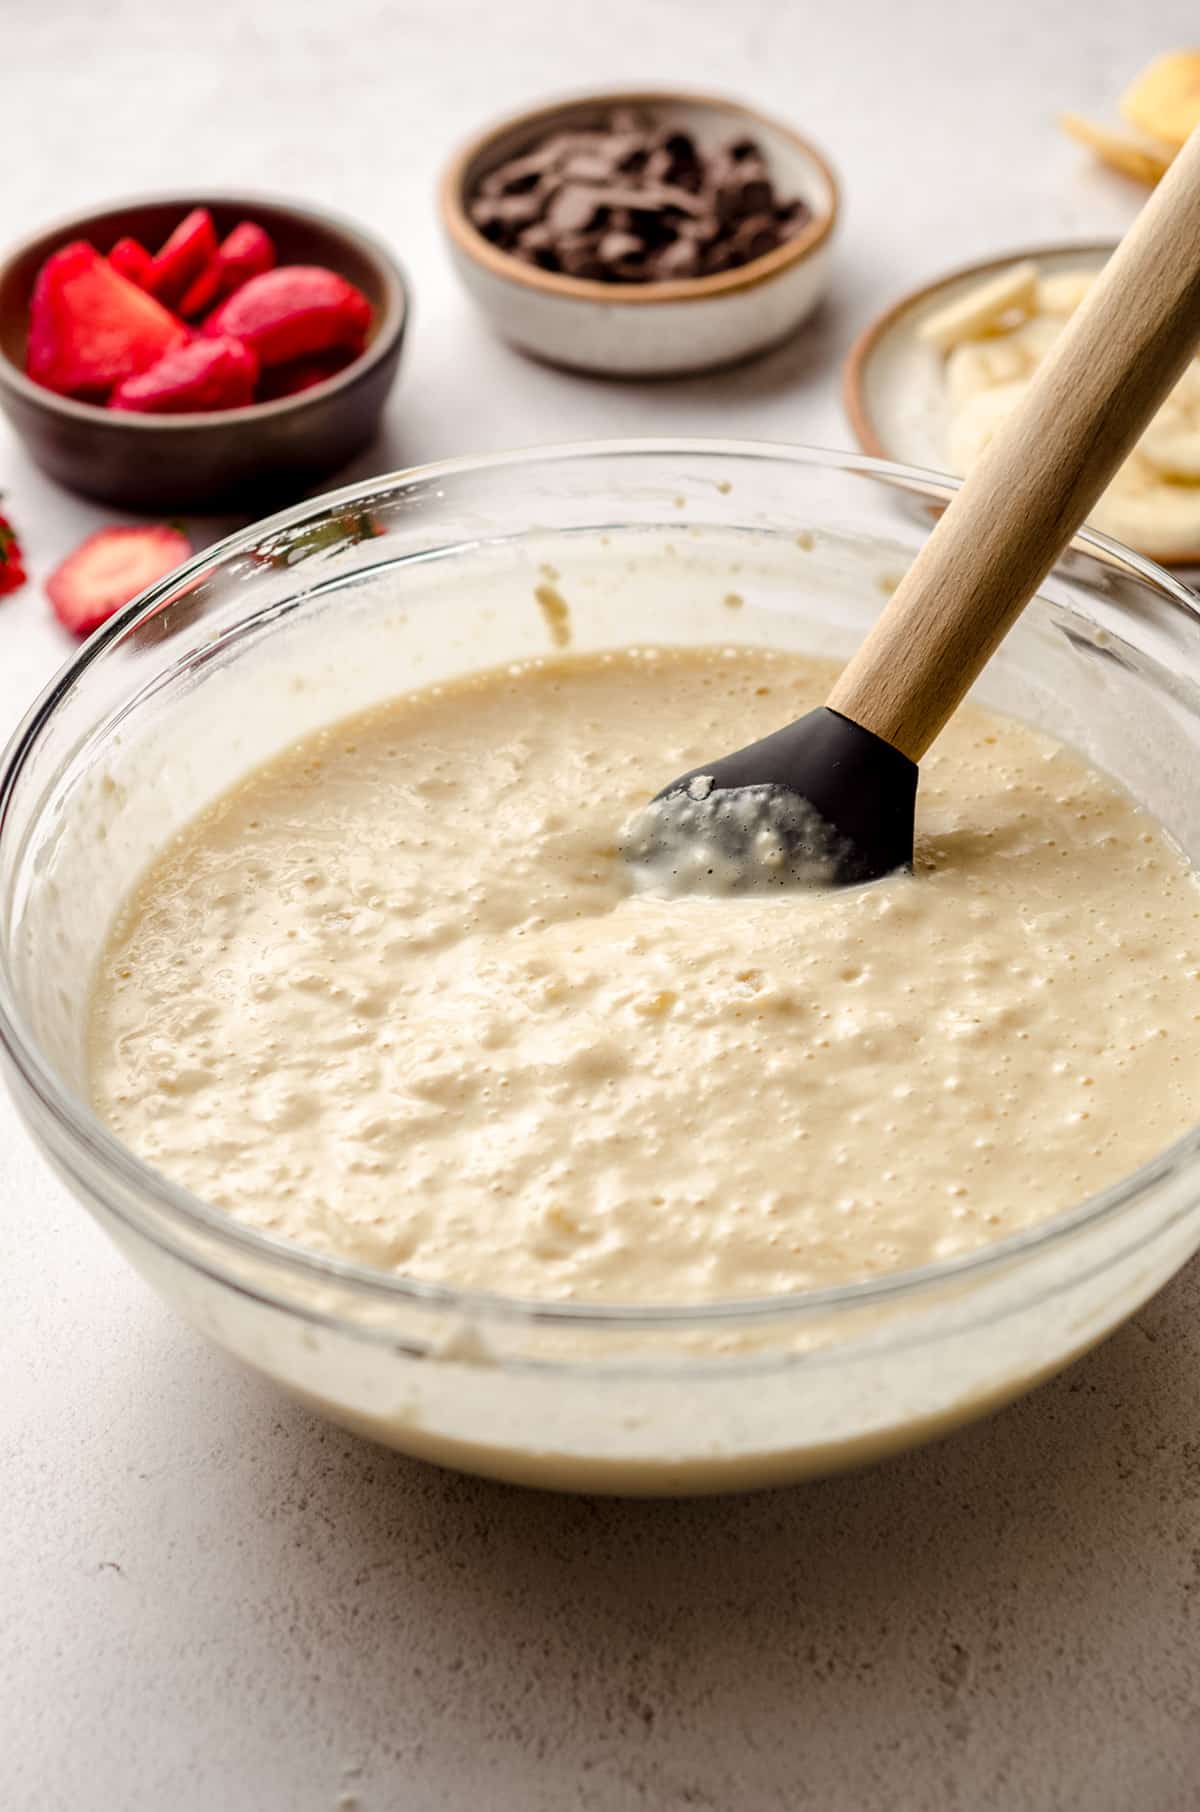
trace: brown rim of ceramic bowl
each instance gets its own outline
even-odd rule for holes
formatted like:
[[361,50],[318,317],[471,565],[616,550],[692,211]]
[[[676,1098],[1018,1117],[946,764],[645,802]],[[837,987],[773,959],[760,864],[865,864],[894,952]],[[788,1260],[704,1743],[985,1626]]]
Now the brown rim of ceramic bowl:
[[[906,450],[884,445],[866,403],[863,373],[880,340],[895,324],[897,320],[950,283],[973,277],[983,278],[1018,263],[1059,258],[1065,254],[1079,257],[1095,254],[1107,260],[1118,245],[1114,240],[1093,241],[1085,240],[1024,249],[957,268],[906,293],[871,320],[852,343],[842,365],[842,405],[859,446],[869,456],[896,463],[908,463]],[[1136,547],[1132,550],[1170,570],[1200,567],[1200,547],[1166,555],[1151,553]]]
[[[840,197],[838,181],[824,155],[792,127],[733,98],[713,93],[656,90],[583,93],[549,102],[489,125],[459,149],[444,170],[439,186],[439,207],[445,229],[459,249],[498,277],[550,296],[620,305],[647,305],[702,300],[754,288],[803,260],[827,240],[838,218]],[[799,236],[734,269],[705,276],[641,284],[602,282],[543,271],[499,250],[475,228],[464,208],[466,173],[497,139],[528,130],[531,137],[560,117],[584,107],[640,106],[666,108],[681,105],[730,111],[789,140],[817,167],[829,189],[828,211],[816,214]]]
[[365,349],[339,372],[291,396],[216,411],[172,412],[117,411],[62,395],[34,381],[0,348],[0,382],[34,403],[81,422],[102,421],[141,433],[165,425],[206,425],[281,416],[298,409],[317,395],[325,396],[357,380],[388,354],[405,328],[410,304],[406,277],[397,260],[382,242],[333,210],[318,209],[261,191],[207,191],[190,201],[173,191],[127,196],[48,224],[7,249],[0,260],[0,275],[43,241],[85,236],[89,222],[124,211],[177,203],[183,208],[215,206],[247,211],[260,206],[338,234],[356,246],[363,258],[377,268],[386,295],[378,327]]

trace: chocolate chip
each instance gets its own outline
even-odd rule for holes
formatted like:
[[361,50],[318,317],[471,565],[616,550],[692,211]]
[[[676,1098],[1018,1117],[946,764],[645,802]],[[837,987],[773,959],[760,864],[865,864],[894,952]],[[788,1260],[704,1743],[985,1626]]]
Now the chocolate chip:
[[590,236],[582,236],[578,242],[560,241],[557,250],[559,263],[563,272],[579,278],[598,279],[605,275],[605,266],[599,255],[597,242]]
[[676,163],[691,164],[698,163],[699,159],[695,144],[689,134],[677,130],[666,133],[662,147]]
[[806,228],[812,218],[812,211],[803,200],[798,199],[792,203],[776,209],[775,218],[781,239],[796,237]]
[[581,151],[568,156],[560,167],[562,176],[570,180],[591,183],[603,183],[608,181],[614,173],[615,165],[609,157],[593,151]]
[[532,152],[506,162],[484,176],[479,185],[481,195],[504,195],[522,192],[535,187],[542,176],[554,166],[557,157],[556,140],[552,138]]
[[702,148],[687,130],[655,122],[633,106],[617,107],[592,127],[551,132],[482,176],[467,204],[476,228],[504,251],[544,270],[614,282],[668,281],[736,268],[801,232],[813,216],[803,200],[777,198],[762,148],[749,136],[712,149]]
[[650,152],[644,137],[637,135],[628,135],[627,137],[614,139],[614,173],[624,176],[637,175],[644,171],[649,160]]
[[545,222],[538,222],[522,230],[513,249],[515,255],[542,268],[554,269],[558,267],[557,251],[554,236]]
[[752,215],[758,215],[773,209],[774,199],[770,183],[760,178],[752,177],[744,180],[739,177],[721,185],[716,192],[716,209],[723,222],[733,225]]
[[724,224],[715,212],[680,221],[677,231],[678,237],[690,240],[702,249],[714,242],[725,230]]
[[776,247],[779,242],[778,229],[771,214],[762,214],[745,219],[738,226],[730,243],[734,264],[741,264],[762,256]]
[[570,184],[560,188],[550,201],[545,213],[546,223],[555,234],[566,235],[581,231],[591,226],[602,203],[601,195],[595,190],[580,184]]
[[602,264],[611,265],[641,258],[645,251],[644,243],[638,236],[630,232],[614,228],[605,232],[598,242],[597,252]]
[[701,250],[695,243],[679,237],[670,245],[663,247],[654,258],[655,275],[658,279],[667,280],[694,276],[699,273],[701,265]]
[[491,198],[483,197],[471,204],[470,213],[474,223],[484,235],[493,241],[506,244],[514,240],[519,229],[535,223],[541,214],[541,198],[531,194]]

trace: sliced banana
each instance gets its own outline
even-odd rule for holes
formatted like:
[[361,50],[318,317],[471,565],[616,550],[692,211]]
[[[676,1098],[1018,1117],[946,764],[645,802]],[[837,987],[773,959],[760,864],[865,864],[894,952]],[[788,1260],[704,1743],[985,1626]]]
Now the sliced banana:
[[1135,127],[1174,148],[1181,147],[1200,120],[1200,50],[1181,50],[1161,55],[1149,65],[1126,91],[1120,101],[1121,112]]
[[1002,383],[1007,383],[1026,376],[1031,368],[1029,351],[1017,336],[1023,329],[973,343],[964,343],[952,349],[946,360],[945,380],[952,407],[956,408],[971,397]]
[[1071,113],[1060,114],[1060,124],[1069,135],[1092,150],[1105,164],[1152,187],[1162,178],[1172,159],[1175,148],[1153,137],[1135,137]]
[[1200,423],[1193,412],[1184,404],[1175,404],[1170,400],[1159,412],[1139,442],[1139,448],[1156,472],[1165,478],[1196,482],[1200,480]]
[[1168,406],[1178,401],[1193,409],[1200,419],[1200,358],[1195,358],[1187,366],[1168,399]]
[[1066,324],[1066,317],[1035,315],[1018,327],[1009,337],[1019,349],[1026,362],[1026,371],[1030,376],[1056,342]]
[[1096,279],[1098,271],[1079,270],[1061,272],[1038,279],[1036,304],[1039,315],[1070,316],[1083,301]]
[[918,330],[921,339],[945,352],[964,342],[976,339],[997,326],[1005,325],[1013,313],[1028,313],[1036,302],[1037,270],[1032,261],[1025,261],[986,281],[937,311],[923,322]]
[[[965,475],[981,456],[1001,424],[1026,394],[1031,378],[1094,283],[1099,270],[1066,271],[1038,278],[1034,264],[1027,262],[976,289],[926,322],[921,336],[945,350],[944,374],[949,410],[946,463],[955,474]],[[1174,561],[1200,554],[1200,358],[1193,361],[1089,516],[1090,525],[1153,556]]]
[[1091,526],[1151,556],[1168,560],[1194,556],[1200,549],[1200,485],[1176,484],[1157,479],[1136,485],[1119,483],[1119,477],[1094,507],[1088,519]]
[[1143,496],[1160,485],[1162,481],[1154,465],[1136,448],[1122,464],[1114,475],[1105,494],[1118,498]]
[[1024,396],[1028,387],[1028,379],[1021,379],[993,386],[969,398],[953,415],[950,425],[947,449],[951,472],[964,476],[989,444],[1000,424]]

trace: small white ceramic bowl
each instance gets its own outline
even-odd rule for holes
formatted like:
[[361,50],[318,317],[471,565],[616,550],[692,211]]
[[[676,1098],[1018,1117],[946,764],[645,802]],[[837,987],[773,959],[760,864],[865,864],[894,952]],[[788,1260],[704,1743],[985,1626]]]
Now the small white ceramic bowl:
[[[487,129],[459,151],[442,175],[440,211],[455,268],[467,289],[506,340],[554,364],[606,375],[633,377],[682,375],[733,363],[770,348],[790,336],[815,308],[827,287],[830,240],[838,212],[838,184],[824,157],[794,130],[738,103],[718,97],[674,92],[618,92],[559,101],[530,110]],[[802,234],[743,266],[705,277],[639,284],[607,283],[564,276],[528,265],[492,245],[472,224],[465,206],[480,177],[555,129],[595,127],[614,107],[633,105],[690,133],[704,148],[749,135],[761,145],[781,197],[804,199],[813,216]]]

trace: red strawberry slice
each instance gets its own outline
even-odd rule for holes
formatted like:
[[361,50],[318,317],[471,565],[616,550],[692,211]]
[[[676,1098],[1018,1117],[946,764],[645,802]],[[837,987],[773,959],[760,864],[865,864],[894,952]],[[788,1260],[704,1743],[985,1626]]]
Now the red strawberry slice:
[[154,261],[151,255],[141,243],[132,237],[126,236],[119,239],[113,246],[108,255],[109,262],[115,270],[142,289],[150,291]]
[[274,244],[263,228],[253,222],[246,221],[236,225],[221,243],[215,256],[185,292],[179,312],[189,319],[201,315],[215,303],[233,292],[252,277],[274,268],[277,259]]
[[188,331],[172,314],[117,271],[86,242],[76,240],[48,258],[37,276],[31,303],[26,368],[30,378],[63,395],[102,400],[119,382],[152,364],[169,349],[186,341]]
[[186,290],[177,310],[186,319],[193,320],[207,312],[221,296],[223,270],[218,253],[204,268]]
[[252,221],[243,221],[234,227],[221,243],[217,254],[223,270],[222,294],[229,294],[251,278],[265,273],[275,266],[277,259],[275,246],[265,229]]
[[110,409],[154,413],[187,413],[244,407],[253,401],[259,368],[256,354],[241,342],[230,337],[197,339],[171,350],[152,366],[123,382],[114,392],[108,405]]
[[26,581],[27,576],[23,563],[22,549],[7,517],[0,513],[0,597],[17,591]]
[[371,305],[361,291],[334,272],[321,267],[296,265],[278,267],[249,280],[213,312],[201,331],[206,335],[231,334],[252,346],[264,368],[337,348],[356,353],[362,349],[371,317]]
[[132,527],[108,527],[90,536],[53,571],[46,583],[47,594],[57,617],[68,630],[83,638],[107,621],[119,608],[190,556],[191,548],[183,533],[164,524]]
[[197,208],[188,213],[171,234],[154,259],[150,286],[154,295],[170,306],[176,304],[190,285],[213,258],[217,250],[216,233],[210,213],[206,208]]
[[258,401],[275,400],[299,393],[325,381],[335,375],[353,361],[355,354],[347,351],[337,351],[323,355],[291,361],[271,368],[263,373],[258,392]]

